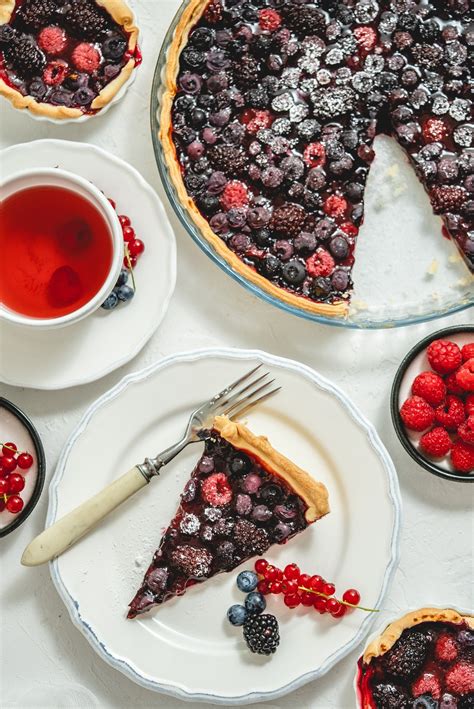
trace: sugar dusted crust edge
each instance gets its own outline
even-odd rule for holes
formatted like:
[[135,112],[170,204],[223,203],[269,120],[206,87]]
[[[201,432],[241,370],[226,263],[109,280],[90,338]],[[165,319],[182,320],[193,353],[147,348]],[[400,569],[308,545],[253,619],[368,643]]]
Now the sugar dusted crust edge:
[[371,642],[364,652],[363,659],[364,663],[369,664],[372,659],[383,655],[392,648],[395,643],[400,637],[404,630],[426,622],[445,622],[459,624],[466,622],[470,627],[474,629],[474,616],[470,615],[463,615],[452,609],[440,609],[427,607],[408,613],[399,619],[391,623],[378,638]]
[[[84,114],[80,109],[38,102],[31,96],[24,96],[18,91],[7,84],[4,80],[0,78],[0,95],[10,101],[14,108],[21,110],[27,109],[34,115],[60,120],[81,118]],[[137,45],[139,31],[134,22],[134,17],[132,11],[123,0],[96,0],[97,5],[105,9],[115,22],[121,26],[129,34],[128,43],[128,51],[134,51]],[[129,79],[135,66],[135,61],[131,58],[124,66],[118,76],[105,86],[91,104],[91,109],[98,111],[110,103],[121,88]],[[0,0],[0,25],[9,22],[15,8],[15,0]]]
[[313,302],[301,296],[295,295],[272,283],[241,261],[212,230],[208,222],[199,211],[195,203],[186,190],[180,168],[175,146],[172,137],[172,103],[177,90],[177,78],[179,70],[179,57],[187,42],[191,29],[201,19],[209,0],[190,0],[179,20],[168,53],[164,76],[164,88],[161,101],[159,137],[163,148],[163,152],[170,179],[178,195],[180,202],[213,250],[226,261],[233,270],[274,298],[288,305],[311,313],[328,317],[347,317],[349,304],[342,300],[333,304]]
[[287,458],[274,449],[266,437],[254,435],[245,425],[232,421],[224,416],[219,416],[214,419],[213,427],[220,435],[234,447],[254,455],[286,482],[305,502],[307,506],[305,516],[307,523],[312,523],[329,513],[328,492],[324,484],[315,480],[311,475],[300,468]]

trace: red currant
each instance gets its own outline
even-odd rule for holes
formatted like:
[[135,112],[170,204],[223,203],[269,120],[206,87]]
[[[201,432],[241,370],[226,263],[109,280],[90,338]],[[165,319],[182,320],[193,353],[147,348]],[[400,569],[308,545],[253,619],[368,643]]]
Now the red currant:
[[315,575],[311,577],[309,587],[313,590],[318,592],[322,592],[325,583],[323,578],[319,575]]
[[300,575],[300,571],[299,567],[295,564],[294,563],[286,566],[284,570],[284,575],[286,579],[291,580],[296,580],[298,579]]
[[296,594],[288,594],[284,596],[284,602],[287,607],[292,608],[292,609],[297,607],[300,605],[301,601],[300,597]]
[[12,442],[7,442],[3,444],[2,450],[2,454],[7,457],[11,457],[15,455],[16,454],[18,449],[17,448],[16,444]]
[[0,497],[7,493],[8,489],[8,483],[7,479],[4,478],[0,478]]
[[21,497],[14,495],[9,497],[6,503],[6,507],[9,512],[13,514],[19,513],[23,508],[24,503]]
[[282,590],[281,587],[281,581],[277,580],[274,580],[269,583],[269,589],[270,593],[276,594],[280,594]]
[[263,579],[258,582],[257,586],[257,590],[261,593],[265,595],[269,593],[269,582],[264,579]]
[[134,269],[137,263],[137,258],[134,256],[130,256],[128,259],[126,255],[124,258],[123,264],[125,268],[129,268],[131,264],[132,269],[133,267]]
[[337,599],[333,598],[329,598],[326,603],[327,611],[332,614],[331,615],[339,611],[339,610],[341,606],[340,602]]
[[114,210],[116,209],[116,203],[113,199],[109,198],[108,199],[108,200]]
[[17,462],[19,467],[24,470],[28,469],[32,466],[33,462],[33,458],[31,454],[27,453],[21,453],[18,457]]
[[310,583],[311,577],[307,574],[300,574],[298,581],[299,586],[302,587],[308,588]]
[[327,612],[327,599],[326,599],[322,597],[317,597],[314,601],[313,605],[316,611],[317,611],[321,614],[323,614]]
[[356,606],[359,604],[361,597],[359,592],[355,589],[348,589],[343,595],[343,601],[352,605]]
[[298,584],[296,580],[288,580],[284,579],[282,583],[282,589],[283,593],[288,594],[294,594],[298,592]]
[[118,218],[120,223],[122,227],[122,229],[131,225],[131,221],[129,217],[125,215],[119,215]]
[[135,233],[134,229],[130,226],[127,226],[123,228],[123,233],[124,241],[127,242],[131,242],[135,240]]
[[344,616],[345,615],[347,611],[347,607],[341,604],[338,610],[333,612],[332,615],[335,618],[340,618]]
[[0,498],[0,512],[3,512],[5,510],[6,506],[6,504],[3,498]]
[[139,239],[134,239],[133,241],[129,242],[128,246],[130,255],[133,256],[139,256],[144,252],[145,248],[144,242]]
[[314,601],[314,594],[313,594],[309,592],[303,592],[301,595],[301,602],[303,606],[309,607],[313,605]]
[[17,462],[15,458],[8,456],[3,456],[2,461],[2,466],[3,470],[5,473],[9,473],[13,471],[17,466]]
[[23,476],[16,473],[14,473],[9,476],[8,481],[8,492],[11,494],[15,494],[20,492],[24,489],[25,485],[25,480]]
[[268,565],[268,563],[266,560],[262,558],[263,559],[258,559],[255,563],[254,567],[256,572],[259,574],[263,574]]
[[331,583],[325,583],[323,587],[323,593],[328,596],[332,596],[335,592],[335,585]]

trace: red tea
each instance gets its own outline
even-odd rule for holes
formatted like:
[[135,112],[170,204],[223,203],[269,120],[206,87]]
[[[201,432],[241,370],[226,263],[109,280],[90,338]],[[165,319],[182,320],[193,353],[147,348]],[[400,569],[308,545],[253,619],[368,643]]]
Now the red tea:
[[3,200],[0,204],[0,302],[10,310],[30,317],[45,318],[57,318],[77,310],[90,301],[103,285],[110,270],[113,256],[112,240],[107,222],[95,206],[85,198],[70,190],[54,186],[39,186],[21,190]]

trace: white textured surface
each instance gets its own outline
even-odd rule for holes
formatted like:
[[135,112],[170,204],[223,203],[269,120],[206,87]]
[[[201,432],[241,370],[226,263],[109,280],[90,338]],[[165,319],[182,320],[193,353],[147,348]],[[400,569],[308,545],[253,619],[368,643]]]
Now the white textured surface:
[[[407,350],[424,335],[444,325],[473,321],[473,310],[431,324],[392,331],[354,332],[315,325],[292,317],[255,299],[221,272],[198,249],[170,215],[178,238],[178,280],[176,293],[165,320],[147,347],[132,363],[94,384],[57,393],[45,393],[2,386],[1,393],[25,409],[37,425],[46,449],[48,482],[63,444],[87,406],[129,371],[145,366],[163,355],[190,348],[221,345],[263,349],[307,363],[341,385],[378,429],[398,468],[404,504],[401,564],[387,602],[387,617],[426,603],[444,603],[472,607],[471,582],[472,557],[472,486],[443,481],[418,468],[398,443],[389,418],[389,389],[398,363]],[[147,707],[178,709],[183,703],[141,689],[100,661],[81,634],[72,625],[52,585],[47,568],[24,569],[19,566],[20,553],[31,538],[43,528],[47,501],[47,491],[26,524],[1,541],[2,553],[0,583],[1,624],[0,641],[2,707],[60,709],[71,706],[85,709],[94,706],[92,692],[100,709],[131,709]],[[174,0],[137,0],[135,4],[144,33],[145,62],[124,101],[104,116],[79,126],[60,127],[37,123],[2,104],[1,147],[38,138],[51,137],[94,142],[130,161],[163,195],[153,157],[148,118],[151,79],[161,37],[177,4]],[[325,678],[291,695],[265,706],[275,709],[344,709],[353,707],[352,681],[357,653],[352,654]],[[299,651],[304,652],[304,636]]]

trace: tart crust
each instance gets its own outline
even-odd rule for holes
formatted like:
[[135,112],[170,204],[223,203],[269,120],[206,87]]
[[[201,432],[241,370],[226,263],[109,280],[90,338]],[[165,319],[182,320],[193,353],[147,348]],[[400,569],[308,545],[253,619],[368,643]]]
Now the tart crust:
[[379,637],[374,640],[366,649],[363,656],[364,663],[369,664],[373,658],[381,656],[391,649],[395,643],[400,637],[404,630],[425,622],[446,622],[456,624],[460,624],[466,622],[470,627],[474,629],[474,615],[463,615],[453,609],[423,608],[416,611],[411,612],[390,624]]
[[274,449],[265,436],[256,436],[243,424],[237,423],[224,416],[219,416],[214,419],[213,427],[219,434],[235,448],[245,451],[256,457],[269,469],[273,471],[287,483],[305,502],[307,506],[305,516],[307,523],[312,523],[329,513],[328,492],[323,483],[315,481],[312,476],[297,466],[291,461]]
[[183,206],[204,237],[212,247],[230,266],[236,272],[268,294],[288,305],[315,314],[331,317],[347,317],[349,305],[346,301],[341,300],[332,304],[315,302],[276,286],[240,260],[212,230],[208,222],[199,211],[194,201],[189,195],[185,187],[172,135],[172,103],[177,90],[177,78],[179,70],[179,59],[182,51],[186,45],[191,30],[201,18],[208,4],[208,0],[191,0],[179,19],[168,53],[164,77],[164,88],[161,100],[160,129],[159,135],[171,181]]
[[[79,109],[38,102],[31,96],[25,96],[9,85],[2,79],[0,79],[0,94],[10,101],[16,109],[27,109],[35,115],[60,120],[75,118],[79,118],[85,114]],[[134,16],[131,10],[123,0],[95,0],[98,6],[103,7],[117,24],[121,26],[128,34],[128,50],[133,52],[136,48],[139,31],[134,22]],[[130,59],[124,66],[118,76],[105,86],[91,104],[91,109],[97,111],[109,104],[120,89],[129,79],[135,66],[135,59]],[[0,25],[9,22],[15,8],[15,0],[0,0]]]

